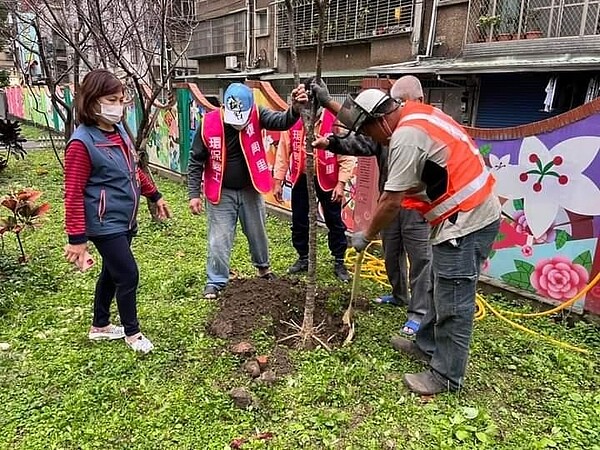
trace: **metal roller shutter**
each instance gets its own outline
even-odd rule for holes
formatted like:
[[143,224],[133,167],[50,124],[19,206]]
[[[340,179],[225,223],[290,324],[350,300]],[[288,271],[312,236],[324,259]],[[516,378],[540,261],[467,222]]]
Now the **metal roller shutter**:
[[513,73],[511,74],[496,74],[482,75],[479,101],[476,119],[476,126],[484,128],[500,128],[521,125],[549,118],[559,112],[543,112],[544,100],[546,95],[545,90],[549,80],[549,74],[531,73]]

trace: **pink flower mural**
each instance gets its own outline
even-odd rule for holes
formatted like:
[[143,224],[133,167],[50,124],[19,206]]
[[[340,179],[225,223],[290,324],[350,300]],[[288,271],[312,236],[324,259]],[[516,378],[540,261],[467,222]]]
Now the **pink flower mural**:
[[521,248],[521,250],[522,254],[526,257],[531,257],[533,254],[533,250],[532,246],[528,245],[526,245]]
[[555,256],[555,257],[538,261],[533,272],[530,277],[531,284],[539,294],[557,300],[568,300],[572,298],[581,290],[586,286],[589,276],[586,268],[579,264],[573,262],[562,256]]
[[488,258],[483,262],[481,270],[485,272],[488,269],[490,265],[490,259]]
[[518,156],[518,164],[512,165],[505,154],[501,157],[489,154],[490,165],[497,180],[496,193],[501,197],[508,199],[523,199],[523,212],[526,218],[527,225],[535,239],[540,239],[554,223],[561,207],[574,213],[591,216],[600,215],[600,190],[594,181],[588,177],[586,170],[595,159],[600,148],[600,136],[580,136],[566,139],[549,148],[537,136],[529,136],[522,140]]
[[[531,235],[534,236],[528,225],[526,217],[524,211],[521,210],[516,212],[513,217],[515,230],[519,233]],[[556,232],[552,225],[551,227],[538,237],[533,239],[533,243],[537,244],[554,242],[556,238]]]

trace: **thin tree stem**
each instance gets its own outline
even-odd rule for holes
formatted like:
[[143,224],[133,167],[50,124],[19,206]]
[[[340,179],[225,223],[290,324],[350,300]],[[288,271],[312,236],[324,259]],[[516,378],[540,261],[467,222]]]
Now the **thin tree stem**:
[[16,237],[19,247],[22,257],[22,262],[24,262],[26,261],[26,257],[20,236],[20,233],[16,233]]

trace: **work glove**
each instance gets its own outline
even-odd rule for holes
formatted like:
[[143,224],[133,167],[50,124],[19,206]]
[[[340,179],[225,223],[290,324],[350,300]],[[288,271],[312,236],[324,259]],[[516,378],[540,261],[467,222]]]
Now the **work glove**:
[[313,95],[317,100],[321,106],[325,107],[332,99],[327,86],[323,80],[316,80],[311,83],[310,89]]
[[356,232],[351,235],[350,240],[350,244],[358,253],[363,252],[367,248],[371,241],[366,237],[364,231],[359,231],[361,232]]

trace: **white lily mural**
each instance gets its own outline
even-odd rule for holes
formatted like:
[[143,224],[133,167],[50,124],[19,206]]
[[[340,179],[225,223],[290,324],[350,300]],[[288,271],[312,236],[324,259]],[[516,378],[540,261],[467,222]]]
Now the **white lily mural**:
[[509,199],[523,199],[523,209],[527,225],[536,239],[542,237],[556,220],[560,208],[582,215],[593,216],[600,215],[600,190],[596,184],[583,173],[596,157],[600,149],[600,137],[584,136],[564,140],[550,149],[534,135],[523,139],[520,149],[518,165],[509,165],[510,155],[499,157],[489,154],[491,168],[497,179],[496,192],[499,196]]

